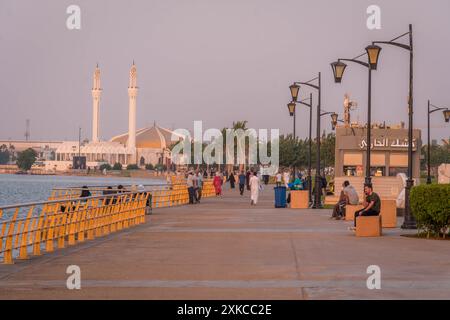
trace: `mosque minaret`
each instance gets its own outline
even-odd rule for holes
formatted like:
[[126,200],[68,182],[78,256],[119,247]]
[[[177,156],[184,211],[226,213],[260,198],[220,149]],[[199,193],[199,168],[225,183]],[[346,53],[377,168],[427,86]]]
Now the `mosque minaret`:
[[[171,166],[171,157],[170,146],[176,142],[185,139],[184,136],[165,128],[157,126],[155,121],[153,126],[136,129],[136,112],[137,104],[136,100],[138,91],[136,66],[133,60],[129,73],[129,83],[128,87],[129,105],[128,131],[113,137],[109,140],[100,140],[100,124],[99,109],[102,92],[100,77],[100,69],[98,65],[96,66],[93,77],[92,96],[93,100],[92,141],[80,144],[80,141],[64,141],[57,146],[55,150],[55,160],[46,161],[46,168],[52,170],[63,171],[75,167],[74,156],[79,154],[81,157],[85,157],[86,166],[90,168],[99,168],[102,164],[107,163],[112,166],[119,162],[122,166],[127,166],[130,164],[135,164],[144,169],[147,164]],[[74,153],[75,150],[79,151]]]
[[[137,85],[137,77],[136,66],[133,60],[133,64],[130,70],[129,81],[128,93],[129,97],[129,126],[128,135],[127,148],[135,154],[136,150],[136,101],[138,88]],[[136,156],[134,155],[130,158],[130,163],[136,163]]]
[[92,122],[93,120],[92,133],[92,142],[99,142],[99,107],[101,96],[102,88],[101,90],[100,75],[100,70],[97,63],[97,65],[94,72],[93,81],[92,95],[93,101],[93,115]]

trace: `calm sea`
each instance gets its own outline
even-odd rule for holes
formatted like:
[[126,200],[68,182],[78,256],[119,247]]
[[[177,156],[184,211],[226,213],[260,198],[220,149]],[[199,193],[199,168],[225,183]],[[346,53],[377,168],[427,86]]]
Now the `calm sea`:
[[125,185],[136,185],[143,184],[147,185],[154,184],[163,184],[166,180],[153,179],[131,178],[101,177],[69,176],[51,176],[29,175],[0,174],[0,206],[37,201],[46,201],[51,194],[51,190],[55,187],[71,187],[87,185],[91,186],[100,185],[104,186],[107,185],[116,186],[120,184]]

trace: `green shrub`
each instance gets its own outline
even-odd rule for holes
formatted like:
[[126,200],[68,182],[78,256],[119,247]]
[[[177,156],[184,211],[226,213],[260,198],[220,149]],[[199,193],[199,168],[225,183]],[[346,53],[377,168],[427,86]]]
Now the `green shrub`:
[[106,163],[101,165],[100,166],[99,168],[102,172],[105,168],[106,170],[110,170],[112,169],[111,165],[110,165]]
[[122,170],[122,164],[118,163],[116,163],[114,164],[112,169],[115,170]]
[[32,166],[35,162],[37,157],[37,154],[35,150],[31,148],[29,148],[25,150],[21,152],[20,152],[16,162],[18,167],[21,169],[25,171],[30,170]]
[[135,164],[128,164],[127,166],[127,170],[137,170],[140,168]]
[[146,164],[145,167],[146,170],[153,170],[154,168],[154,166],[153,165],[149,163],[150,164]]
[[450,225],[450,184],[442,185],[432,184],[430,185],[422,185],[414,187],[411,191],[410,202],[413,215],[416,219],[419,230],[426,232],[428,236],[432,234],[439,237],[442,233],[444,239]]

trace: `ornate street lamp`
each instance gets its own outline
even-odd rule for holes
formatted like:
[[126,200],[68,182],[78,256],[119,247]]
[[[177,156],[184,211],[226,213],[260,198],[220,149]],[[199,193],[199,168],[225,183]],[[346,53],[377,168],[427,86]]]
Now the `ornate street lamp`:
[[[444,107],[437,107],[430,103],[430,100],[428,100],[428,123],[427,121],[428,127],[428,133],[427,154],[427,184],[431,184],[431,162],[430,158],[431,154],[430,140],[430,115],[435,112],[443,110],[444,118],[447,123],[450,121],[450,111],[448,108]],[[432,108],[434,109],[429,109]]]
[[334,131],[336,127],[338,122],[338,115],[337,113],[333,113],[331,114],[332,124],[332,128]]
[[[289,112],[290,116],[293,117],[293,140],[295,144],[296,138],[296,103],[294,102],[292,102],[287,105]],[[294,179],[296,175],[296,169],[295,162],[293,167],[294,173]],[[298,91],[297,89],[297,93],[298,95]],[[296,97],[297,99],[297,96]]]
[[[296,104],[293,102],[292,102],[287,105],[289,112],[289,113],[291,117],[294,116],[295,116]],[[294,130],[295,132],[295,129]]]
[[[367,137],[366,160],[366,165],[365,184],[371,184],[371,117],[371,107],[372,75],[372,70],[376,70],[378,61],[379,54],[381,50],[381,48],[375,45],[371,45],[366,48],[366,53],[360,55],[352,59],[339,59],[335,62],[331,63],[336,84],[337,83],[341,83],[342,79],[346,66],[342,61],[347,61],[351,62],[356,63],[365,67],[368,69],[368,103],[367,126]],[[368,58],[368,62],[364,62],[357,59],[366,55]]]
[[[316,176],[315,178],[316,186],[319,186],[321,181],[320,176],[320,120],[321,116],[320,112],[321,108],[321,73],[319,72],[317,77],[310,80],[306,82],[295,82],[290,88],[293,101],[297,101],[298,96],[298,92],[300,88],[299,86],[302,85],[307,86],[318,91],[317,119],[316,133],[317,137],[316,166]],[[316,187],[315,199],[314,204],[312,208],[321,208],[320,189]],[[318,84],[317,85],[310,83],[317,80]]]
[[339,115],[337,113],[333,113],[331,114],[331,118],[332,130],[334,131],[336,129],[338,122],[342,123],[346,123],[344,121],[339,119]]
[[443,112],[445,120],[445,122],[449,123],[450,121],[450,110],[444,110]]
[[368,54],[369,63],[371,70],[377,70],[378,61],[380,52],[381,52],[382,48],[376,45],[373,44],[366,47],[367,56]]
[[340,61],[336,61],[336,62],[331,63],[332,68],[335,81],[335,83],[341,83],[344,72],[347,66],[346,64]]
[[299,92],[300,86],[294,83],[294,84],[290,86],[291,95],[292,99],[293,102],[297,102],[298,98],[298,94]]
[[[408,115],[409,119],[408,130],[408,178],[406,182],[405,193],[405,207],[404,222],[402,226],[403,229],[416,229],[417,227],[416,222],[411,212],[410,203],[410,191],[414,185],[413,174],[413,50],[413,29],[411,23],[409,26],[409,31],[389,41],[375,41],[371,44],[384,44],[399,47],[408,51],[409,53],[409,82]],[[395,41],[405,36],[409,36],[409,45],[403,44]]]

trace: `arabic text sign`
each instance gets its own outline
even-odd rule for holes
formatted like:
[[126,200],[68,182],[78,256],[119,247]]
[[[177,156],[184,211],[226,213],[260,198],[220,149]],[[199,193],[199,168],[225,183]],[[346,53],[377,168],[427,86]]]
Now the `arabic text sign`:
[[[382,138],[380,139],[374,138],[371,144],[371,149],[380,148],[404,149],[408,149],[408,138],[400,139],[402,138]],[[359,142],[359,146],[362,150],[367,148],[367,143],[366,139],[362,139],[360,144]],[[412,143],[413,149],[414,151],[416,148],[416,139],[413,139]]]

